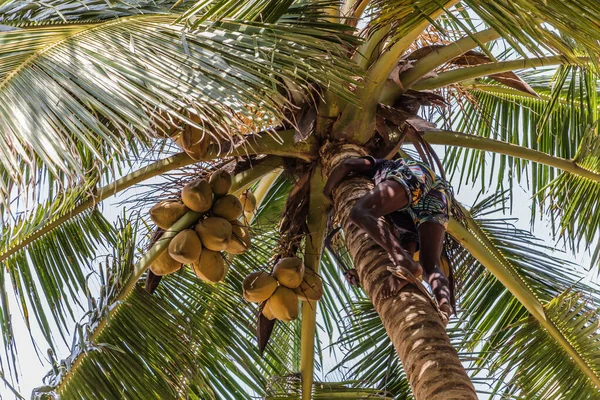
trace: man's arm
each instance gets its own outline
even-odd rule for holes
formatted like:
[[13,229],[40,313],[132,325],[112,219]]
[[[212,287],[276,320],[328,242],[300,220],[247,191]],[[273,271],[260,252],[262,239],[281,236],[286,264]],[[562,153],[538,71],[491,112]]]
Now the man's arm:
[[374,166],[372,160],[368,158],[350,158],[345,160],[335,168],[332,171],[323,190],[323,195],[331,202],[333,197],[331,197],[333,189],[338,185],[340,181],[347,177],[348,175],[353,173],[358,174],[369,172]]

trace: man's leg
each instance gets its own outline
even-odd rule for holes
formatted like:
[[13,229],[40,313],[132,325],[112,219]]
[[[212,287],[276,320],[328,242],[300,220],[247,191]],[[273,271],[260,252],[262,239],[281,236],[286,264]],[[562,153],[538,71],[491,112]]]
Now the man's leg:
[[[422,268],[403,248],[399,240],[394,235],[384,234],[384,228],[385,224],[381,217],[394,211],[406,208],[409,204],[409,198],[405,187],[395,180],[386,180],[376,186],[373,190],[358,201],[350,212],[350,218],[352,222],[363,230],[382,247],[386,250],[393,262],[398,266],[404,267],[414,275],[418,276],[422,274]],[[385,283],[385,288],[382,294],[384,298],[396,295],[408,283],[390,274]]]
[[424,277],[429,283],[435,296],[441,311],[445,312],[449,315],[453,313],[451,305],[449,282],[439,265],[441,256],[443,243],[446,230],[443,225],[432,221],[425,221],[418,226],[420,241],[420,253],[419,260],[424,270]]

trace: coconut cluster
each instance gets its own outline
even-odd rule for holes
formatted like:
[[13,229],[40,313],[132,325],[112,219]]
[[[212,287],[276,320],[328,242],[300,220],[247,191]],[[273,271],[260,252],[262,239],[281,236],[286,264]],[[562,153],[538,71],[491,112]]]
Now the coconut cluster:
[[224,279],[227,269],[222,252],[233,254],[241,254],[247,251],[251,243],[250,233],[247,226],[239,220],[245,210],[239,198],[229,193],[232,183],[232,177],[228,172],[221,170],[212,174],[209,180],[199,179],[185,185],[178,200],[161,201],[150,210],[150,218],[161,228],[167,230],[189,210],[203,214],[195,225],[178,233],[170,242],[168,248],[159,255],[149,268],[157,275],[166,275],[177,271],[184,265],[190,265],[200,279],[211,282],[218,282]]
[[299,312],[298,300],[318,300],[322,297],[323,289],[321,278],[310,268],[305,268],[303,261],[297,257],[287,257],[279,260],[270,274],[263,271],[252,272],[243,280],[243,297],[250,302],[262,303],[262,314],[270,320],[276,319],[287,322],[297,319]]

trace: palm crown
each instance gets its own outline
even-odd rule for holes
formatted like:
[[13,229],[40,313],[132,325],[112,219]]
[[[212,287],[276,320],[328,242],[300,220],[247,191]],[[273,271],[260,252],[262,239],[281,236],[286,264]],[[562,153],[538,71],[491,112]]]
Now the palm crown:
[[[445,145],[445,173],[462,183],[457,193],[477,183],[495,192],[464,212],[464,220],[450,222],[448,248],[458,286],[460,311],[448,333],[480,392],[529,398],[595,398],[600,382],[596,345],[598,290],[570,263],[554,257],[540,241],[490,212],[510,205],[514,185],[525,184],[532,198],[532,218],[549,217],[553,231],[573,252],[590,249],[597,264],[599,166],[598,157],[598,68],[600,6],[594,1],[381,1],[237,1],[77,1],[6,1],[0,6],[0,207],[2,211],[0,323],[5,351],[3,370],[16,371],[16,352],[8,296],[11,287],[28,324],[39,327],[55,364],[34,396],[58,394],[65,398],[247,398],[249,391],[270,398],[409,398],[415,384],[396,358],[397,342],[386,335],[386,315],[377,316],[372,293],[347,287],[340,278],[338,260],[322,250],[328,215],[321,189],[337,150],[349,145],[380,156],[398,153],[401,136],[414,143],[414,157],[436,161],[427,144]],[[153,296],[143,289],[142,279],[148,265],[168,246],[168,239],[146,248],[150,230],[144,210],[160,199],[175,195],[186,182],[225,166],[234,172],[233,192],[253,188],[259,204],[250,226],[255,237],[250,252],[233,257],[225,283],[215,285],[199,282],[189,269],[163,279]],[[303,304],[301,321],[277,325],[264,355],[260,355],[253,340],[256,308],[240,299],[241,282],[248,273],[270,263],[276,252],[291,242],[324,280],[324,299]],[[168,135],[174,126],[202,129],[211,144],[200,157],[174,152]],[[131,186],[148,189],[123,201],[124,213],[113,225],[97,205]],[[323,342],[343,356],[331,373],[313,386],[314,365],[324,370]],[[336,243],[346,265],[363,265],[353,248],[351,232]],[[72,333],[71,354],[58,362],[54,349]],[[190,226],[194,217],[186,214],[170,228],[174,231]],[[343,216],[346,202],[340,193],[334,203]]]

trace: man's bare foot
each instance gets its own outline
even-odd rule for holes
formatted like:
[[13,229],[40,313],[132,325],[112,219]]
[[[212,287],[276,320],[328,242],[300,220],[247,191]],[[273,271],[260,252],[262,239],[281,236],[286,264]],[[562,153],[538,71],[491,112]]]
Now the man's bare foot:
[[393,260],[395,265],[392,269],[399,269],[403,268],[407,270],[415,277],[420,280],[422,280],[423,270],[422,266],[417,262],[412,259],[404,259],[400,260]]
[[350,285],[355,287],[360,288],[360,282],[358,274],[356,270],[357,269],[350,269],[344,272],[344,276],[346,280]]
[[429,278],[431,287],[434,295],[438,304],[440,311],[446,314],[448,318],[455,313],[451,305],[450,296],[449,280],[441,273],[434,273]]
[[383,299],[386,299],[397,296],[404,287],[410,284],[409,282],[391,273],[382,283],[381,295]]

